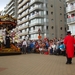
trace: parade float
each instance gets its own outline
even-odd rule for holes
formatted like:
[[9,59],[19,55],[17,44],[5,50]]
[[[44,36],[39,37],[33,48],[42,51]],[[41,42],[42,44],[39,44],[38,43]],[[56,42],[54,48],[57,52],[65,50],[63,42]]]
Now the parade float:
[[19,40],[17,34],[15,30],[17,23],[17,19],[16,19],[11,16],[7,14],[5,15],[0,15],[0,54],[20,54],[21,52],[19,47],[17,43],[18,43]]

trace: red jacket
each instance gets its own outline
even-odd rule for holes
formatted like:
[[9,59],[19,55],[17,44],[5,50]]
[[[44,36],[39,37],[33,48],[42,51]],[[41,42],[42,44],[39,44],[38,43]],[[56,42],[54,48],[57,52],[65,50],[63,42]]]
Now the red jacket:
[[64,42],[66,49],[66,53],[69,58],[73,58],[74,56],[74,48],[75,40],[73,36],[69,35],[68,35],[64,38]]

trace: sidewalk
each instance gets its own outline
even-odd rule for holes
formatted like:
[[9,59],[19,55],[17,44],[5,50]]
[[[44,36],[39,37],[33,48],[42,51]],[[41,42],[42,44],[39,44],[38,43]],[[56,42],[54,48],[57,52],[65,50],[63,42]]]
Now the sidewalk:
[[38,54],[21,54],[23,55],[18,55],[4,56],[0,56],[0,75],[75,75],[75,58],[73,58],[73,64],[67,64],[66,66],[65,62],[66,64],[66,57],[64,56],[48,55]]

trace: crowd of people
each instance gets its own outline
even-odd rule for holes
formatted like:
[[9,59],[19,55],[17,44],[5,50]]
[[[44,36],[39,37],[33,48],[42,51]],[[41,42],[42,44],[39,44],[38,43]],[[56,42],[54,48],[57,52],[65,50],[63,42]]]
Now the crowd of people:
[[20,47],[23,54],[30,53],[36,53],[45,54],[54,55],[52,54],[59,55],[65,55],[65,45],[63,43],[63,39],[62,38],[58,39],[54,38],[55,39],[49,39],[51,40],[46,39],[42,40],[27,40],[26,42],[25,38],[20,45],[19,43],[19,47]]
[[52,39],[48,40],[50,39],[36,40],[25,40],[25,39],[18,45],[21,49],[21,51],[23,54],[30,53],[37,53],[41,54],[54,55],[62,55],[67,57],[66,65],[67,64],[72,64],[72,59],[74,56],[75,50],[74,52],[75,46],[75,40],[73,36],[72,36],[70,31],[66,33],[68,34],[63,38],[61,38],[57,39],[57,38]]

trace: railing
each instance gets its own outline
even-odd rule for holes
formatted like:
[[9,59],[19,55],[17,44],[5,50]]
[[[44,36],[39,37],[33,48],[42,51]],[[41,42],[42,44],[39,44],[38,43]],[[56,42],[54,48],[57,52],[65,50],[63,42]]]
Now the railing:
[[75,21],[75,17],[72,17],[67,19],[67,23],[74,23]]
[[40,0],[34,0],[30,2],[29,5],[31,5],[35,2],[44,2]]
[[34,11],[36,9],[43,10],[43,6],[36,6],[32,8],[28,11],[30,12]]
[[32,15],[28,18],[31,19],[35,17],[43,17],[43,15],[38,13],[33,15]]
[[28,1],[30,0],[25,0],[20,4],[19,4],[18,8],[22,7],[27,1]]
[[24,26],[19,27],[18,30],[21,30],[25,28],[28,28],[28,25],[24,25]]
[[27,31],[20,33],[19,36],[27,35],[28,33],[28,31]]
[[75,4],[74,6],[70,6],[69,9],[67,6],[66,11],[66,12],[70,12],[75,10]]

